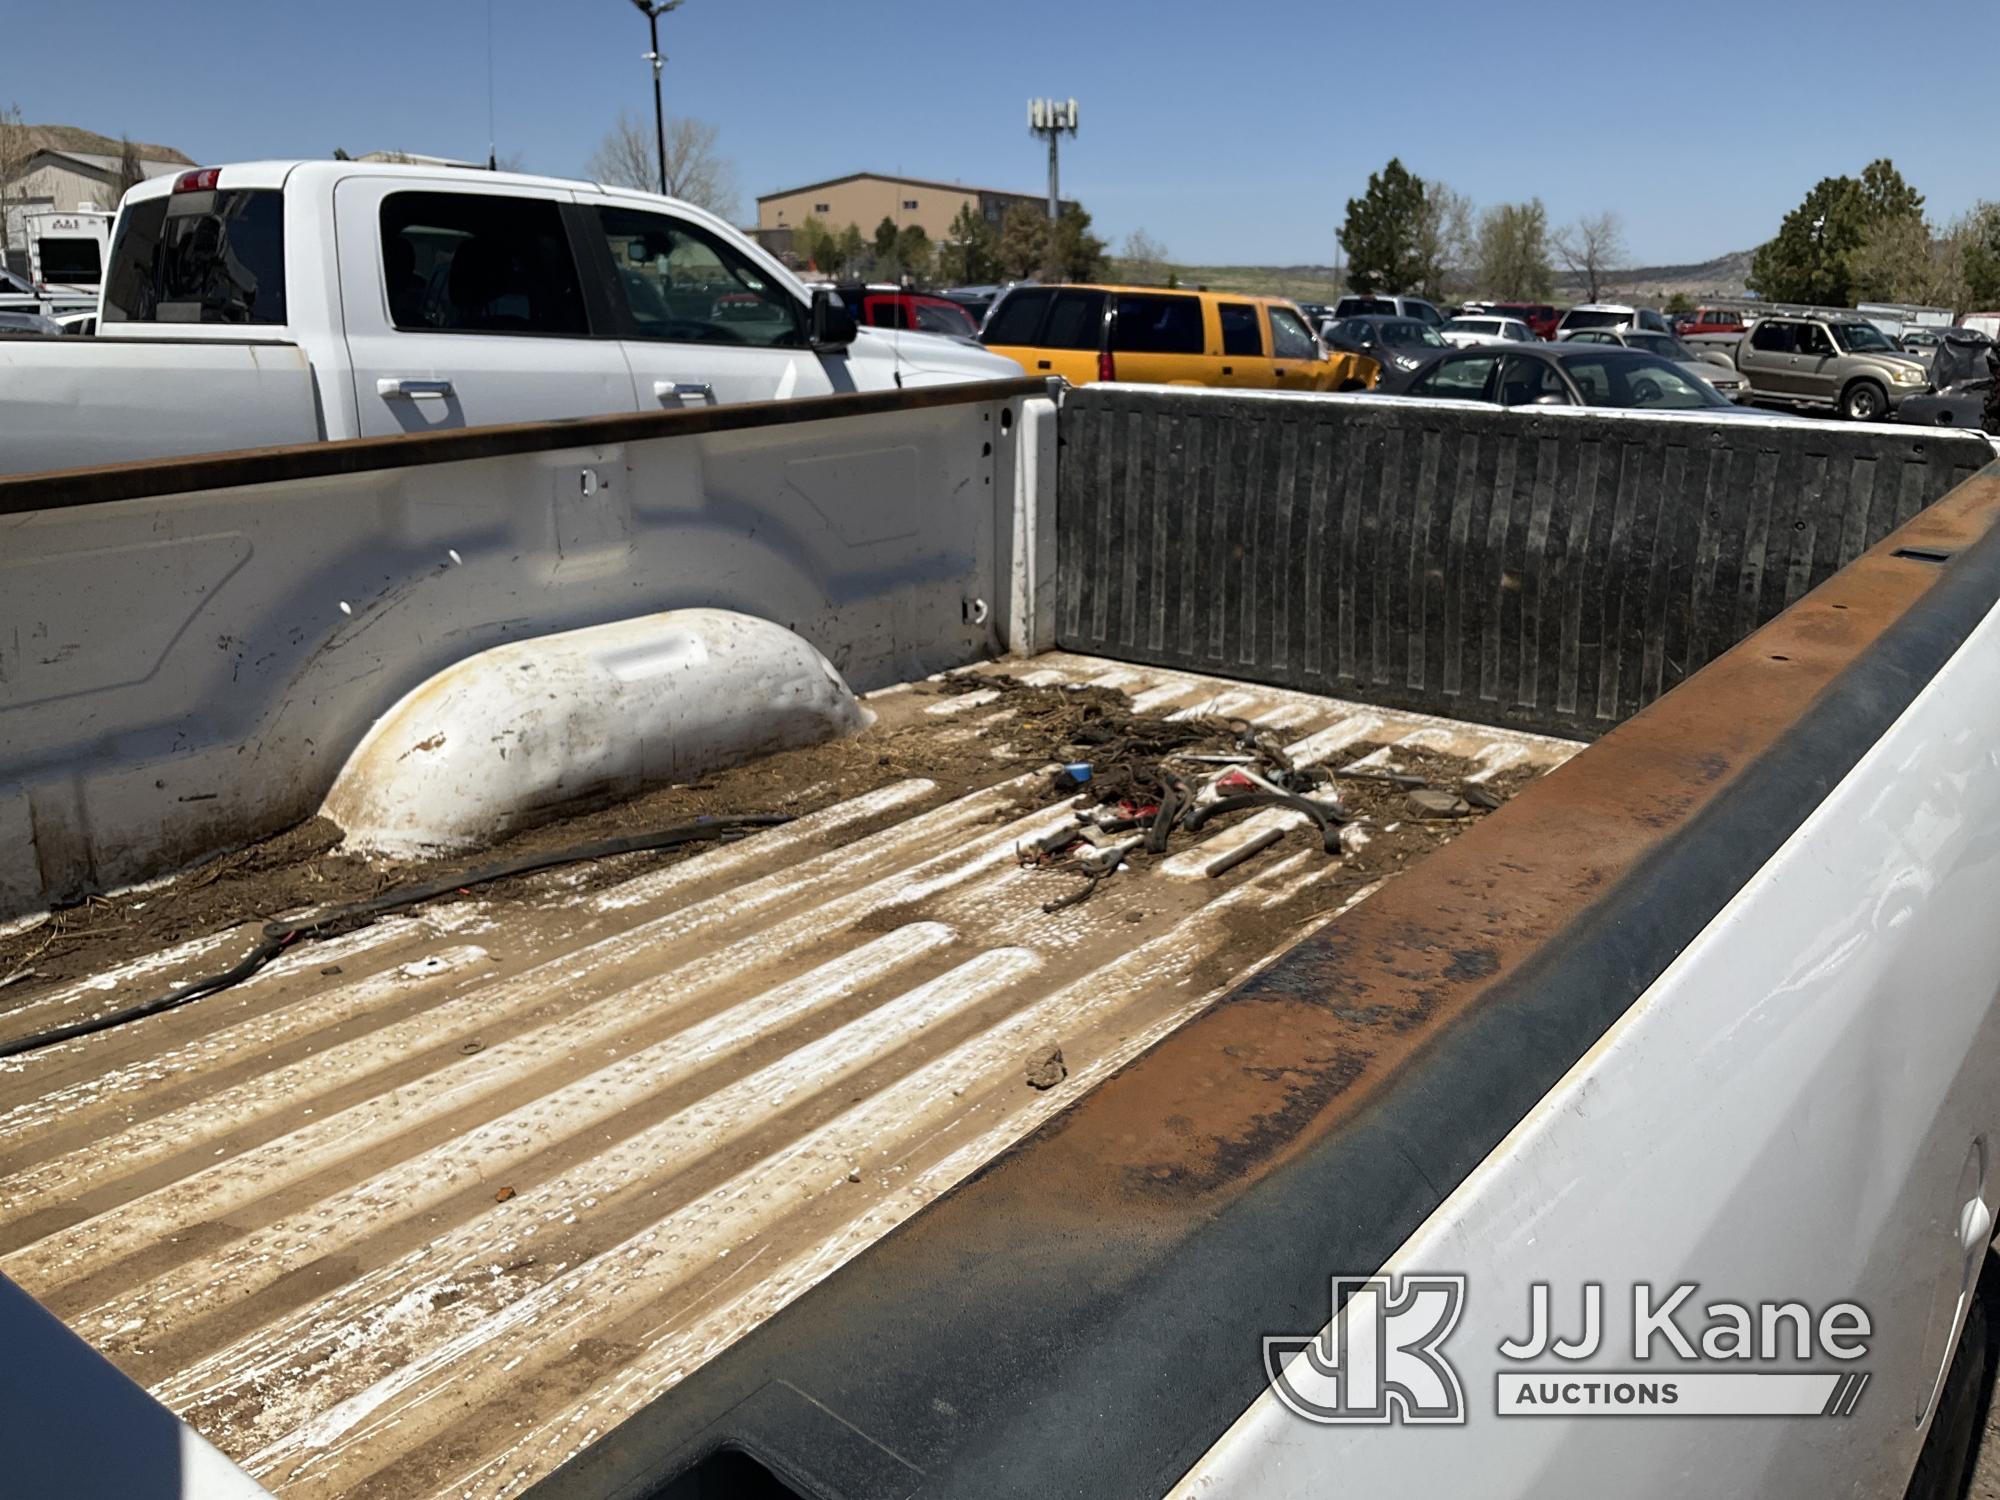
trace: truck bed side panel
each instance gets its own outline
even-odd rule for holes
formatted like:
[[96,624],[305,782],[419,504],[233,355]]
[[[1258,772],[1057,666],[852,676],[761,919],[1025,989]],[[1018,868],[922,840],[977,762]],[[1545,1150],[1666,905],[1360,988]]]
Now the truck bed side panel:
[[0,635],[0,913],[156,873],[306,818],[368,726],[405,692],[453,661],[505,641],[692,604],[730,608],[772,619],[809,638],[860,691],[972,660],[997,646],[1016,401],[1046,388],[1025,381],[382,439],[0,481],[0,514],[13,513],[0,578],[10,629]]

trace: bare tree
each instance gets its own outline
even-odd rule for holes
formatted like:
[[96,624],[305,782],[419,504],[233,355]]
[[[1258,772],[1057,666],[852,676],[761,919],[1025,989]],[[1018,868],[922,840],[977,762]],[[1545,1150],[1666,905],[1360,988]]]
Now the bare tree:
[[1423,203],[1417,224],[1415,258],[1419,273],[1418,286],[1425,295],[1435,299],[1450,297],[1455,280],[1470,271],[1476,251],[1471,200],[1441,182],[1425,183]]
[[1130,281],[1140,284],[1165,284],[1170,270],[1169,253],[1165,246],[1154,239],[1142,228],[1134,230],[1127,238],[1123,248],[1124,274]]
[[20,181],[36,149],[17,105],[10,104],[0,107],[0,261],[9,252],[25,248],[13,242],[13,219],[26,197],[24,187]]
[[[666,121],[666,186],[668,194],[733,219],[738,204],[734,165],[718,152],[718,128],[690,117],[669,117]],[[649,124],[630,112],[621,110],[616,122],[586,164],[586,173],[594,179],[615,185],[657,191],[660,178],[654,133]]]
[[1587,290],[1587,301],[1596,302],[1614,267],[1626,254],[1622,233],[1622,222],[1617,214],[1607,211],[1583,217],[1551,236],[1550,246],[1571,275],[1582,277]]
[[120,152],[112,204],[114,209],[128,191],[145,180],[145,174],[135,145],[129,136],[123,136],[120,143]]

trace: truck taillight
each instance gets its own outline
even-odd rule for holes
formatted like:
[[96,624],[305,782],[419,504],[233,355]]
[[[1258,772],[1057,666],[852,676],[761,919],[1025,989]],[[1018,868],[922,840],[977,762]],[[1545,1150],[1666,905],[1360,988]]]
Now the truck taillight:
[[1099,354],[1097,380],[1104,382],[1111,382],[1116,380],[1114,355],[1108,350],[1103,350]]
[[175,181],[173,192],[178,193],[214,190],[218,186],[219,168],[193,170],[182,174]]

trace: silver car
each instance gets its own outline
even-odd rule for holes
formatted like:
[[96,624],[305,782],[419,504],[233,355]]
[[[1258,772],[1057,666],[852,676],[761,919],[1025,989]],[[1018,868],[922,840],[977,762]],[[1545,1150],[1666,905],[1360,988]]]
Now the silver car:
[[1739,401],[1749,393],[1748,381],[1719,353],[1708,355],[1699,354],[1673,334],[1627,327],[1582,329],[1563,335],[1562,342],[1580,344],[1593,343],[1617,345],[1642,350],[1674,363],[1685,373],[1701,379],[1730,401]]

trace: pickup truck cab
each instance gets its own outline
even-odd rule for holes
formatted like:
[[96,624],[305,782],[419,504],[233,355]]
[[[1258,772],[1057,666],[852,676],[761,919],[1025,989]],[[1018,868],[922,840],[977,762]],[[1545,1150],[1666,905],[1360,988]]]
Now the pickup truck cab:
[[1930,378],[1922,360],[1905,353],[1875,325],[1862,319],[1771,317],[1759,320],[1740,343],[1735,360],[1751,399],[1835,410],[1850,420],[1887,420],[1906,396],[1926,391]]
[[859,329],[832,292],[818,298],[724,221],[690,205],[646,193],[549,178],[448,168],[329,161],[252,163],[194,170],[138,185],[123,200],[110,251],[97,340],[0,354],[0,473],[312,440],[359,437],[1019,376],[1015,363],[924,333]]

